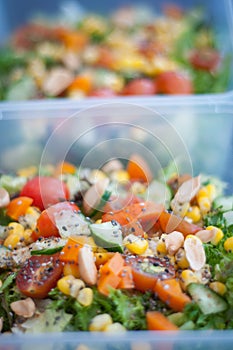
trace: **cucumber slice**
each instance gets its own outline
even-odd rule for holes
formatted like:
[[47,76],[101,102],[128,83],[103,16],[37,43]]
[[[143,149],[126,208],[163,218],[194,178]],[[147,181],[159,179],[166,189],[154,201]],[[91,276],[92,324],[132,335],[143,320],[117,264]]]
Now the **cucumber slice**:
[[166,183],[155,180],[153,180],[148,187],[145,193],[145,194],[144,198],[147,200],[152,201],[156,203],[160,203],[164,204],[167,209],[170,207],[170,202],[172,197],[172,193],[170,188],[169,187]]
[[214,200],[213,205],[214,208],[219,208],[221,207],[223,211],[228,211],[233,209],[233,196],[220,196],[222,197],[218,197]]
[[89,214],[90,219],[91,218],[97,218],[97,217],[101,210],[104,206],[108,200],[109,200],[112,193],[111,189],[109,188],[110,189],[106,189],[101,198],[98,204],[96,210],[95,208],[91,214]]
[[167,316],[170,321],[174,324],[179,327],[181,326],[187,321],[186,318],[185,314],[181,312],[177,312],[172,314],[171,314]]
[[47,249],[32,250],[31,253],[31,255],[51,255],[61,251],[63,248],[63,246],[59,246],[61,247],[58,247]]
[[103,223],[99,224],[92,224],[89,226],[96,244],[110,251],[123,253],[123,241],[121,227],[117,222],[113,221]]
[[228,211],[223,214],[223,216],[226,221],[226,226],[228,227],[232,225],[233,225],[233,210],[229,211]]
[[188,285],[187,289],[193,300],[197,303],[204,315],[212,314],[224,311],[228,308],[228,304],[226,302],[222,297],[206,286],[202,284],[196,283],[192,283]]

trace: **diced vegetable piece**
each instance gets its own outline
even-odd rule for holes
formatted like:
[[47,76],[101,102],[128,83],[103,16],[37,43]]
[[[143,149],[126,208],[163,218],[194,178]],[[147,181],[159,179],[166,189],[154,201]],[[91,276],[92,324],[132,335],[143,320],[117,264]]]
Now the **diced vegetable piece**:
[[133,154],[130,158],[127,165],[127,171],[129,174],[131,180],[137,180],[142,181],[148,183],[150,183],[153,177],[153,175],[149,166],[145,160],[139,155],[137,154]]
[[197,303],[204,315],[212,314],[224,311],[228,308],[228,304],[227,303],[222,297],[206,286],[202,284],[196,283],[191,283],[187,288],[187,289],[193,300]]
[[100,270],[101,274],[105,274],[112,273],[116,275],[117,275],[122,271],[124,264],[125,261],[124,260],[120,253],[115,253],[112,258],[107,261]]
[[194,234],[200,230],[202,228],[198,226],[190,223],[186,221],[182,218],[170,213],[166,212],[162,212],[160,216],[159,217],[159,222],[161,226],[163,232],[169,233],[176,230],[177,231],[181,232],[185,236],[189,234]]
[[72,238],[70,237],[62,250],[60,254],[60,259],[62,262],[69,263],[67,262],[77,264],[78,262],[78,253],[82,245]]
[[93,237],[97,245],[98,245],[110,251],[114,251],[123,252],[123,244],[121,227],[120,226],[117,222],[113,221],[108,221],[110,222],[106,222],[98,224],[91,224],[90,227]]
[[98,290],[101,294],[108,296],[109,293],[111,288],[117,288],[121,280],[121,278],[113,273],[108,273],[110,274],[102,274],[97,282]]
[[154,290],[158,297],[164,302],[172,309],[175,311],[183,311],[184,308],[186,304],[191,302],[191,300],[188,296],[188,295],[182,292],[179,282],[174,278],[172,279],[162,280],[158,280],[155,285]]
[[158,311],[148,311],[146,314],[147,326],[148,330],[161,330],[174,331],[178,330],[178,327],[169,320],[165,315]]
[[7,207],[7,209],[6,214],[15,220],[18,220],[20,216],[25,214],[28,208],[29,208],[33,201],[31,198],[24,196],[19,196],[21,197],[17,197],[11,200]]

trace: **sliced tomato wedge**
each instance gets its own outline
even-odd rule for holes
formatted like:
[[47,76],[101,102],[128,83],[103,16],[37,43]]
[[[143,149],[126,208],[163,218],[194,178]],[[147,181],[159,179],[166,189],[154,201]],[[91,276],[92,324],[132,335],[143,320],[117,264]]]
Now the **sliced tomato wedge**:
[[193,92],[193,88],[191,80],[187,77],[180,73],[178,72],[168,71],[158,75],[156,81],[158,92],[164,94],[171,94],[175,95],[180,94],[192,94]]
[[69,200],[70,194],[69,196],[69,191],[65,183],[56,178],[50,177],[38,176],[29,180],[22,189],[20,195],[23,196],[29,197],[33,199],[33,205],[37,207],[41,210],[48,208],[49,206],[65,200]]
[[77,205],[73,203],[69,202],[61,202],[49,207],[49,208],[43,211],[37,221],[37,231],[33,232],[33,236],[34,240],[38,239],[40,237],[52,237],[50,236],[60,237],[60,235],[57,227],[55,221],[55,215],[62,212],[63,211],[70,211],[75,212],[79,211],[79,209]]
[[145,232],[147,232],[157,221],[161,213],[164,209],[164,206],[161,204],[157,204],[153,202],[147,201],[148,202],[135,203],[125,207],[121,211],[111,212],[105,213],[102,217],[103,222],[114,220],[118,222],[122,226],[126,225],[130,225],[130,221],[131,222],[135,223],[135,219],[139,222]]
[[138,291],[145,292],[153,289],[158,279],[167,279],[174,278],[175,274],[175,268],[170,264],[168,259],[164,259],[155,257],[145,257],[127,256],[125,260],[126,264],[131,266],[132,270],[133,280],[135,285],[135,289],[140,290]]
[[131,81],[127,84],[123,90],[123,95],[152,95],[156,94],[156,85],[151,79],[145,78],[139,78]]
[[166,233],[169,233],[176,230],[180,232],[185,236],[191,234],[196,235],[194,234],[201,230],[201,229],[202,228],[194,224],[192,224],[186,221],[182,218],[170,213],[164,211],[161,214],[158,221],[159,221],[162,231]]
[[212,71],[216,70],[220,63],[221,59],[220,54],[216,49],[210,48],[204,48],[202,49],[197,49],[192,52],[189,59],[191,64],[196,68],[199,69],[208,71]]
[[47,297],[51,289],[55,287],[57,282],[61,275],[63,270],[63,266],[59,259],[59,252],[53,255],[49,255],[33,256],[28,259],[24,265],[19,271],[16,277],[16,284],[21,293],[27,296],[34,298],[43,298]]

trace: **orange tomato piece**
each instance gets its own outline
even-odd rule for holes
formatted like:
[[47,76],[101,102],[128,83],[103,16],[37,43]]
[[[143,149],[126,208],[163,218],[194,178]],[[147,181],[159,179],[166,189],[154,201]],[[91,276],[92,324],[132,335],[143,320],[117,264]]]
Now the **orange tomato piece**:
[[188,295],[182,292],[180,285],[177,279],[173,278],[174,279],[161,280],[157,280],[156,285],[155,283],[154,291],[161,300],[166,303],[169,307],[175,311],[183,311],[184,308],[186,304],[191,302],[191,300]]
[[133,289],[134,287],[134,283],[133,279],[132,270],[131,266],[124,266],[121,271],[120,270],[119,276],[121,279],[117,287],[119,289]]
[[75,240],[71,238],[69,238],[66,244],[63,248],[60,254],[60,259],[62,262],[69,263],[78,264],[78,253],[82,245]]
[[152,181],[153,175],[151,170],[149,166],[145,160],[140,156],[137,154],[135,154],[130,157],[130,158],[127,165],[127,171],[129,175],[131,180],[135,180],[142,181],[148,183]]
[[76,77],[68,88],[68,90],[69,92],[75,90],[80,90],[87,94],[91,91],[92,87],[92,82],[90,77],[88,76],[80,75]]
[[167,317],[160,312],[158,311],[149,311],[146,313],[147,329],[150,330],[168,330],[166,331],[178,330],[178,327],[171,322]]
[[121,278],[113,273],[109,273],[107,274],[102,274],[99,279],[97,283],[97,287],[99,292],[104,295],[108,296],[110,288],[112,288],[116,289],[119,284],[121,280]]
[[76,171],[76,167],[72,164],[68,162],[67,162],[63,161],[65,162],[60,162],[56,167],[55,171],[55,175],[68,174],[75,174]]
[[105,274],[112,273],[116,275],[117,275],[121,272],[125,262],[121,254],[117,252],[116,252],[111,259],[110,259],[101,267],[100,272],[101,274]]
[[20,216],[24,215],[32,203],[33,201],[33,199],[25,196],[21,196],[16,198],[15,198],[12,200],[10,202],[7,207],[6,214],[10,217],[15,220],[18,220]]
[[192,224],[186,221],[182,218],[170,213],[163,211],[159,217],[159,221],[161,228],[164,233],[170,233],[175,230],[179,231],[180,232],[185,236],[190,234],[194,234],[201,230],[201,227],[198,226],[194,224]]

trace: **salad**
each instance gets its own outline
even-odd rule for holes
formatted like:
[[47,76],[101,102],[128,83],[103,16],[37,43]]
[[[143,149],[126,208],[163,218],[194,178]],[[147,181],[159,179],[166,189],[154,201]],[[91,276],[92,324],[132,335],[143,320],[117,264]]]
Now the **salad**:
[[129,330],[166,330],[233,329],[233,276],[233,197],[223,195],[225,184],[211,176],[201,175],[193,177],[188,174],[176,174],[174,164],[169,165],[155,178],[145,160],[133,153],[126,164],[116,159],[110,160],[100,169],[83,168],[64,161],[55,166],[20,168],[16,174],[1,174],[0,181],[0,319],[1,332],[30,333],[77,331],[123,332]]
[[108,16],[84,13],[81,17],[77,15],[77,21],[64,21],[45,18],[35,20],[18,29],[9,41],[0,51],[0,100],[25,100],[45,98],[64,97],[79,99],[87,96],[98,97],[112,97],[120,95],[190,94],[215,93],[226,91],[228,82],[230,69],[230,62],[229,57],[222,55],[218,47],[214,31],[211,27],[205,13],[199,8],[186,11],[176,5],[167,4],[161,14],[154,13],[152,9],[137,7],[123,7]]

